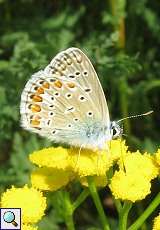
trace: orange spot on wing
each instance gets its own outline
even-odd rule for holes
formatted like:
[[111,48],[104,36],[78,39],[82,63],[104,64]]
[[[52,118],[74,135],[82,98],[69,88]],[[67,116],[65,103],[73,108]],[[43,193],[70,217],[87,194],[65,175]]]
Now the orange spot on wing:
[[34,114],[33,119],[38,120],[42,119],[41,118],[41,116],[37,115],[35,115]]
[[44,82],[43,85],[43,87],[49,89],[49,83],[48,82]]
[[32,96],[31,94],[31,99],[36,102],[42,102],[42,97],[41,97],[38,95],[33,94]]
[[44,94],[44,89],[42,87],[38,87],[36,90],[38,94]]
[[57,79],[54,83],[54,86],[58,88],[61,88],[62,86],[62,82],[58,80]]
[[30,106],[32,112],[40,112],[41,111],[41,107],[38,105],[35,104]]
[[40,121],[35,119],[33,120],[31,120],[31,125],[36,126],[40,125]]
[[72,82],[68,83],[67,82],[67,86],[70,88],[74,88],[75,86],[76,85]]

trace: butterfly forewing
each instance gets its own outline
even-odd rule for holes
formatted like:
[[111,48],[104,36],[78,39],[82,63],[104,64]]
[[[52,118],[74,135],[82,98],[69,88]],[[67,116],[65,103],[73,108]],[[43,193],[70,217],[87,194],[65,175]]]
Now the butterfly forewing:
[[105,120],[105,122],[109,120],[109,116],[108,109],[103,90],[100,83],[97,75],[90,61],[87,57],[80,49],[76,48],[70,48],[60,53],[52,60],[50,64],[46,67],[45,72],[50,73],[56,73],[60,78],[60,80],[63,76],[67,81],[76,82],[78,87],[82,89],[83,93],[87,93],[89,99],[91,104],[97,112],[96,114],[101,120]]
[[[21,97],[21,107],[22,125],[23,127],[48,138],[58,143],[64,142],[63,143],[79,146],[83,145],[86,146],[94,145],[95,146],[99,145],[97,138],[101,138],[100,132],[104,133],[103,127],[105,126],[109,129],[109,116],[108,109],[102,88],[96,73],[90,61],[83,52],[76,48],[70,48],[58,54],[44,70],[45,71],[40,71],[33,75],[26,85]],[[89,138],[92,134],[92,138]]]

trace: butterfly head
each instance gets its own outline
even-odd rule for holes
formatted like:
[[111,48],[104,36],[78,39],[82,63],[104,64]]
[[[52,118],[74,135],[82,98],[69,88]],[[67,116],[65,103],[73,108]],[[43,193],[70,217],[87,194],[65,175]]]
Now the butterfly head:
[[117,123],[119,122],[113,121],[112,121],[110,126],[110,130],[112,139],[117,139],[122,136],[123,132],[123,128]]

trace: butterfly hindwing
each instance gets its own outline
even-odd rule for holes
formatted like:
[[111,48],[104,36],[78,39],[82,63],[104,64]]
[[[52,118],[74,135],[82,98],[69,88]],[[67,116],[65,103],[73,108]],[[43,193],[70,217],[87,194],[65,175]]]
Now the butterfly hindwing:
[[[27,129],[47,137],[55,142],[59,143],[63,142],[64,143],[78,146],[90,144],[96,138],[100,138],[99,133],[103,128],[104,124],[109,125],[109,116],[107,104],[104,95],[103,91],[96,73],[90,61],[83,52],[76,48],[70,48],[65,51],[59,53],[43,71],[40,71],[33,75],[26,85],[21,97],[21,106],[22,126]],[[91,134],[87,133],[94,133],[92,140],[87,140],[86,136]],[[96,139],[94,144],[96,145]]]

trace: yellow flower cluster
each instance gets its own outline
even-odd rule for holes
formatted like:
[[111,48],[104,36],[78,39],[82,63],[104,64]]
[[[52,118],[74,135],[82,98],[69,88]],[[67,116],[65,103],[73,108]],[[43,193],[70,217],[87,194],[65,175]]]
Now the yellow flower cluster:
[[54,191],[66,185],[70,181],[78,177],[83,186],[87,186],[87,182],[85,177],[90,176],[94,176],[96,184],[103,187],[107,185],[106,173],[116,160],[118,160],[122,154],[125,155],[128,147],[125,145],[125,141],[114,140],[106,144],[106,150],[104,151],[84,149],[75,148],[67,149],[61,147],[55,148],[54,147],[42,149],[43,150],[33,152],[30,156],[30,161],[39,167],[32,173],[31,178],[32,186],[38,189],[43,190],[50,191]]
[[124,157],[123,162],[125,169],[126,173],[130,174],[134,174],[134,172],[138,172],[139,174],[140,175],[145,177],[145,178],[150,180],[155,178],[158,174],[158,169],[155,164],[154,158],[149,154],[146,153],[142,154],[138,151],[136,152],[130,153],[132,152],[127,152],[126,156]]
[[129,152],[124,140],[112,140],[106,144],[106,150],[94,150],[74,148],[66,149],[61,147],[55,148],[47,148],[30,154],[30,161],[38,166],[36,170],[32,172],[31,178],[32,186],[38,189],[43,190],[54,191],[69,183],[72,180],[76,178],[80,181],[83,186],[88,186],[86,176],[93,176],[96,186],[103,187],[107,186],[108,180],[106,174],[110,168],[115,164],[117,164],[119,168],[114,174],[110,180],[109,186],[115,198],[134,202],[145,198],[150,192],[151,184],[151,180],[155,178],[158,174],[158,169],[157,164],[160,158],[160,153],[156,153],[157,163],[155,163],[155,157],[152,157],[149,153],[141,154],[139,151],[135,152]]
[[153,228],[152,230],[160,230],[160,214],[154,219]]
[[24,187],[20,188],[15,188],[14,185],[11,189],[7,189],[7,191],[2,194],[1,201],[1,207],[8,208],[21,208],[22,214],[22,222],[23,224],[22,229],[25,230],[36,230],[37,228],[32,226],[31,224],[37,223],[43,216],[46,208],[46,199],[43,195],[42,192],[39,191],[34,188],[29,188],[26,184]]
[[160,149],[159,149],[156,154],[156,162],[159,166],[159,170],[160,168]]
[[118,160],[122,154],[125,155],[127,150],[127,146],[125,145],[125,141],[114,140],[109,143],[106,143],[106,151],[94,151],[87,149],[83,149],[76,148],[66,149],[61,147],[55,148],[54,147],[42,149],[43,150],[33,152],[30,156],[30,161],[38,166],[38,169],[32,172],[31,176],[31,180],[32,186],[38,189],[43,190],[50,191],[54,191],[66,185],[67,183],[75,178],[79,178],[81,184],[87,187],[86,176],[93,176],[96,178],[96,182],[97,186],[106,186],[107,182],[106,173],[116,160]]
[[22,228],[20,229],[25,230],[38,230],[38,228],[31,225],[26,224],[22,224]]
[[142,155],[138,150],[137,152],[131,153],[132,152],[127,152],[123,158],[123,162],[119,160],[119,171],[116,171],[112,178],[110,185],[110,188],[112,192],[116,199],[128,200],[129,201],[135,202],[135,201],[144,199],[150,192],[151,184],[151,180],[155,178],[158,174],[158,169],[155,163],[154,159],[151,155],[146,153]]
[[116,171],[111,181],[110,188],[112,192],[116,199],[128,200],[133,202],[144,199],[150,192],[150,188],[151,186],[150,181],[149,181],[145,178],[144,177],[139,175],[136,172],[131,174],[120,170],[121,171]]

